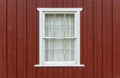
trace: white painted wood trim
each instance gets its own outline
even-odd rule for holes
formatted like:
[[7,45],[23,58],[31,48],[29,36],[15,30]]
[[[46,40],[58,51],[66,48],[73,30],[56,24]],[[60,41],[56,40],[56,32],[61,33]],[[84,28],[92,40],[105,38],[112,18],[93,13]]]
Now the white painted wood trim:
[[43,39],[76,39],[76,37],[43,37]]
[[41,65],[37,64],[39,65],[36,64],[35,67],[85,67],[85,65],[84,64],[76,65]]
[[69,11],[73,12],[72,11],[76,12],[77,11],[82,11],[84,9],[80,8],[37,8],[37,10],[42,12],[47,11],[45,12],[49,11],[52,12],[50,11],[55,11],[60,12],[65,11],[65,12]]
[[[57,67],[55,66],[60,67],[65,67],[63,66],[71,67],[75,67],[75,66],[79,67],[83,67],[86,65],[80,64],[80,12],[84,9],[80,8],[37,8],[37,9],[39,12],[39,64],[35,65],[35,67]],[[43,48],[44,44],[43,46],[44,39],[43,41],[44,35],[44,28],[43,24],[44,26],[45,16],[45,12],[50,13],[48,12],[52,13],[50,12],[54,12],[58,13],[56,12],[64,13],[62,12],[69,13],[69,12],[75,14],[75,31],[76,35],[75,33],[76,36],[72,38],[78,39],[76,40],[77,46],[74,47],[76,48],[75,50],[76,54],[75,52],[75,63],[65,63],[59,64],[59,62],[56,62],[56,65],[54,61],[54,63],[43,64],[45,63],[44,58],[44,52],[43,54],[44,50]]]

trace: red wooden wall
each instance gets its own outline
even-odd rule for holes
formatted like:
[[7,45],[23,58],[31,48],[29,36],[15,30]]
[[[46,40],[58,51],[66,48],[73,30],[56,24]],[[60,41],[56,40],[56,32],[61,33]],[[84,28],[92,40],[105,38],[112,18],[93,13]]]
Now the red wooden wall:
[[[120,78],[120,0],[0,0],[0,78]],[[69,7],[69,8],[73,7],[77,8],[81,7],[83,8],[81,20],[81,60],[84,65],[85,63],[85,67],[82,68],[78,67],[61,67],[57,68],[53,67],[41,68],[35,68],[34,65],[38,63],[38,35],[39,37],[38,28],[38,13],[36,9],[36,8],[40,7],[55,7],[53,8],[60,7],[65,7],[63,8]]]

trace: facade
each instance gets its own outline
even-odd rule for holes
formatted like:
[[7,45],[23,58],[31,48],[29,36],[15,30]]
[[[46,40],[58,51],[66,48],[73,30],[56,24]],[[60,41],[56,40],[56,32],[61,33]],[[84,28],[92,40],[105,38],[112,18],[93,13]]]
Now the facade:
[[[0,0],[0,78],[120,78],[120,24],[120,14],[119,10],[120,6],[120,1],[118,0]],[[39,13],[36,8],[82,8],[83,10],[80,15],[80,60],[80,64],[84,64],[84,66],[61,66],[57,67],[53,66],[44,66],[42,67],[36,66],[34,65],[39,64],[40,60],[39,51],[40,50],[39,45],[39,35],[40,37],[39,30],[40,27],[39,22]]]

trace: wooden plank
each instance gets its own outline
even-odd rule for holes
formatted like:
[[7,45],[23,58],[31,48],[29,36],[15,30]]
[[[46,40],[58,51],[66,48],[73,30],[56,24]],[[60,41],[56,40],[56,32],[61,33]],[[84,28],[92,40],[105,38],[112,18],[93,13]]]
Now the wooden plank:
[[76,76],[76,77],[74,75],[74,78],[84,78],[83,75],[85,74],[83,72],[84,68],[77,68],[76,66],[76,74],[75,72]]
[[112,36],[113,33],[112,28],[113,30],[112,25],[113,27],[112,14],[112,0],[104,0],[103,3],[103,78],[113,78],[112,75],[113,75],[112,71],[113,73],[112,68],[113,64],[112,60],[113,62],[112,58],[113,60],[113,55],[112,51],[113,49],[112,44],[113,46],[112,42],[112,38],[113,34]]
[[86,38],[85,36],[86,39],[85,44],[86,42],[85,47],[84,51],[86,48],[85,55],[86,53],[84,60],[85,58],[85,68],[84,77],[87,78],[93,78],[93,0],[85,0],[84,5],[85,9],[85,13],[86,15],[84,17],[85,22],[86,20],[85,25],[86,23],[85,32],[86,30],[85,34]]
[[73,0],[69,0],[68,2],[68,0],[64,0],[64,7],[69,8],[71,8],[73,5]]
[[36,64],[38,64],[37,60],[36,56],[37,57],[38,52],[37,48],[38,50],[37,45],[37,41],[38,43],[37,38],[37,34],[38,36],[37,32],[38,34],[37,29],[37,14],[36,16],[37,12],[37,6],[36,8],[37,3],[36,5],[37,0],[27,0],[27,31],[26,29],[27,35],[27,78],[36,78],[37,76],[36,77],[37,72],[35,67],[33,66]]
[[[42,68],[37,68],[37,78],[44,78],[44,71],[43,73],[44,69]],[[47,73],[46,74],[47,76]]]
[[48,0],[50,1],[45,1],[45,7],[50,8],[54,7],[54,6],[56,3],[55,4],[53,0]]
[[43,0],[37,0],[37,8],[43,7]]
[[113,0],[113,78],[119,78],[120,76],[120,42],[119,44],[120,40],[120,17],[119,19],[120,15],[120,9],[119,11],[120,6],[119,3],[120,5],[120,0]]
[[[80,74],[79,70],[80,72],[79,68],[74,67],[73,70],[73,78],[80,78],[81,74],[80,76],[81,72]],[[79,72],[79,76],[78,73],[77,72]]]
[[57,73],[54,73],[58,75],[57,76],[56,78],[64,78],[64,68],[62,67],[58,68],[57,69]]
[[64,0],[56,0],[56,7],[61,8],[64,6]]
[[[83,73],[83,78],[87,78],[87,29],[86,31],[87,27],[87,5],[86,0],[85,0],[81,3],[83,3],[83,30],[81,30],[81,33],[83,31],[83,37],[82,35],[83,39],[83,43],[81,43],[81,46],[83,44],[83,50],[84,54],[83,57],[84,55],[83,62],[84,60],[83,64],[85,65]],[[82,29],[82,28],[81,27],[81,29]]]
[[[55,76],[53,77],[57,78],[58,76],[57,72],[58,74],[58,70],[57,69],[59,68],[54,68],[55,72],[54,70],[54,74]],[[63,72],[64,74],[64,69]]]
[[67,78],[67,72],[68,72],[66,67],[64,67],[64,78]]
[[62,1],[64,2],[64,7],[66,7],[67,0]]
[[[47,68],[47,78],[55,78],[54,72],[55,73],[54,67],[52,67],[54,68],[51,67]],[[44,74],[46,74],[45,72]]]
[[102,47],[103,43],[103,39],[102,41],[103,37],[102,39],[103,35],[103,31],[102,28],[103,30],[102,22],[103,24],[102,19],[102,0],[95,0],[94,3],[94,77],[97,78],[102,78],[102,74],[103,76],[102,71],[102,66],[103,68],[102,64],[103,60],[102,62],[103,58],[102,60],[103,56],[103,47],[102,49],[103,45]]
[[0,77],[5,78],[6,78],[7,71],[6,70],[6,64],[7,66],[6,60],[7,56],[6,58],[6,0],[0,0]]
[[[6,54],[7,50],[6,52],[7,44],[7,40],[6,42],[7,37],[6,32],[6,26],[4,25],[1,26],[5,26],[1,29],[3,29],[2,32],[3,32],[2,39],[3,37],[3,42],[1,43],[3,43],[2,47],[3,45],[3,49],[2,53],[3,51],[2,56],[2,60],[3,58],[2,65],[2,76],[3,74],[2,78],[6,78],[7,74],[7,60],[6,62],[7,58],[7,52]],[[5,24],[7,23],[5,21],[5,23],[3,22]],[[5,12],[4,14],[6,14]],[[5,20],[6,21],[6,17]],[[4,15],[3,14],[3,16],[4,16]]]
[[[79,0],[74,0],[72,5],[73,5],[74,8],[80,8],[79,5],[81,5],[77,3],[81,3],[82,0],[77,1]],[[77,6],[77,4],[78,4],[78,5]]]
[[15,78],[16,78],[17,74],[16,73],[17,69],[16,68],[16,58],[17,60],[16,53],[17,55],[16,48],[16,40],[17,42],[16,37],[16,0],[11,0],[7,1],[7,78],[12,78],[10,77]]
[[83,8],[82,4],[83,6],[83,0],[73,0],[72,2],[73,8]]
[[86,38],[85,44],[86,42],[85,47],[86,51],[85,52],[86,56],[85,54],[85,62],[86,60],[85,64],[85,68],[84,77],[87,78],[93,78],[93,0],[86,0],[84,4],[85,10],[85,12],[83,12],[87,15],[84,16],[84,20],[86,21],[84,21],[86,25],[85,29],[86,27],[85,32],[85,37],[86,35],[85,40]]
[[[64,78],[72,78],[78,76],[74,73],[76,73],[76,69],[75,71],[73,67],[65,67],[64,70],[62,68],[60,72],[62,73],[63,71],[63,75],[59,77],[63,77],[64,75]],[[58,73],[59,73],[59,72],[58,71]],[[79,74],[80,74],[80,73],[79,72]],[[74,77],[74,75],[75,75],[75,76]]]
[[27,38],[26,31],[26,9],[27,11],[26,6],[26,0],[18,0],[17,3],[17,78],[26,78],[27,76],[27,71],[26,73],[27,69],[26,71],[27,65],[27,60],[26,62],[27,58],[27,51],[26,48],[27,50],[26,42],[27,44],[26,38],[27,40],[26,36]]
[[74,72],[73,67],[67,67],[67,78],[74,78]]
[[[2,47],[2,42],[3,40],[2,40],[2,25],[1,25],[1,21],[0,21],[0,76],[2,77],[2,75],[3,73],[2,73],[2,63],[3,63],[3,59],[2,59],[2,49],[4,48]],[[0,19],[0,20],[2,20]],[[1,13],[0,13],[1,14]],[[1,17],[1,16],[0,17]]]
[[42,68],[45,70],[42,71],[43,73],[44,78],[47,78],[48,76],[48,68],[46,67]]

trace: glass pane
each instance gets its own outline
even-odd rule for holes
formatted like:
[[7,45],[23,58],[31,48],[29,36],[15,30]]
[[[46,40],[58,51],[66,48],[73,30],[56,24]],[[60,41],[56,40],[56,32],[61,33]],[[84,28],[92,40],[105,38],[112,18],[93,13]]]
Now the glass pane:
[[45,17],[45,36],[48,37],[53,37],[54,35],[54,14],[46,14]]
[[74,40],[72,39],[67,39],[69,40],[65,40],[65,61],[74,61]]
[[54,40],[45,40],[45,57],[46,61],[53,61],[54,58],[53,54],[54,56]]
[[74,37],[74,14],[46,14],[45,17],[45,36],[48,37]]
[[74,39],[45,39],[45,60],[48,61],[74,61]]
[[64,37],[64,33],[65,35],[64,31],[65,27],[64,26],[64,14],[56,14],[55,17],[55,37]]
[[65,36],[68,37],[74,37],[74,14],[66,14],[65,17],[65,27],[66,25]]

